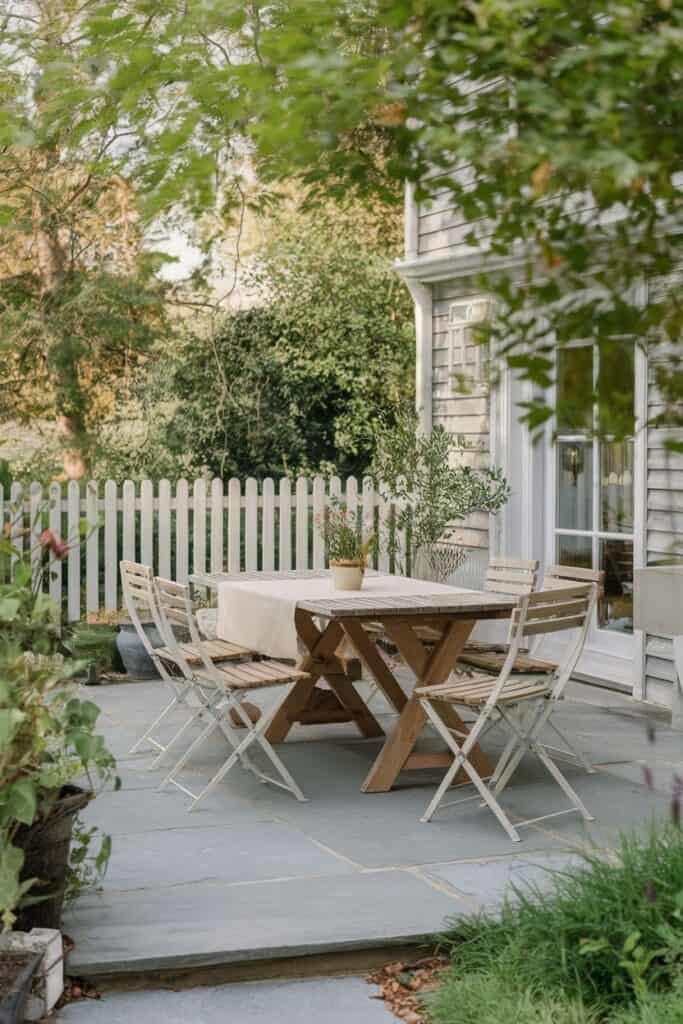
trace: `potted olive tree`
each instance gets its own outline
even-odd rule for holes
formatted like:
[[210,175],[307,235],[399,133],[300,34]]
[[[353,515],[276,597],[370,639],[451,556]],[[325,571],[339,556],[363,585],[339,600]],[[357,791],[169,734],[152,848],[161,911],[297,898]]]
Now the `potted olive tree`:
[[[457,540],[457,531],[463,520],[475,511],[497,513],[509,499],[510,488],[500,468],[476,469],[464,463],[462,456],[467,446],[462,438],[455,438],[438,424],[429,435],[419,432],[415,416],[405,416],[395,426],[378,431],[376,453],[371,471],[383,497],[392,504],[393,514],[388,519],[381,542],[388,549],[397,569],[403,573],[442,583],[465,561],[467,551]],[[401,535],[407,542],[401,548],[396,540]]]

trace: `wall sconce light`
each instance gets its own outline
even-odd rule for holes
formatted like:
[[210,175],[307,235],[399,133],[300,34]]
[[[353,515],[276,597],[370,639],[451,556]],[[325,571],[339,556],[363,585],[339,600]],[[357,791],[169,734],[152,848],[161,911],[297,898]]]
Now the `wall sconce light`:
[[584,453],[581,446],[575,444],[571,444],[564,447],[562,459],[562,465],[563,471],[571,476],[573,487],[577,486],[579,475],[583,472],[584,466]]

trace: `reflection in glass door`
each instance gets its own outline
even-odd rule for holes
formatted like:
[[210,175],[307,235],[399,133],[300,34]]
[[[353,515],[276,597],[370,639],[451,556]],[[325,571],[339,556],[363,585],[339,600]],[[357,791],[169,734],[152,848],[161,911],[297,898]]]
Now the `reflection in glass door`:
[[[605,592],[598,609],[597,628],[614,633],[631,634],[633,626],[634,442],[634,345],[611,345],[600,350],[589,345],[577,345],[562,349],[559,354],[556,398],[558,431],[555,455],[554,556],[560,564],[603,569],[605,573]],[[618,440],[593,436],[596,425],[596,394],[602,408],[609,407],[627,438]]]

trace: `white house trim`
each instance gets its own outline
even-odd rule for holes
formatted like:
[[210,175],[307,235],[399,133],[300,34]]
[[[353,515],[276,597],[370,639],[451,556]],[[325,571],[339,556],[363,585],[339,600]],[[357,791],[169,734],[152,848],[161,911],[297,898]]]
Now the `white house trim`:
[[405,229],[404,246],[405,262],[409,263],[417,259],[419,251],[419,209],[414,197],[414,185],[406,181],[404,195],[404,221]]
[[[635,354],[635,401],[636,433],[634,445],[634,511],[640,522],[634,525],[633,561],[635,578],[635,570],[647,566],[647,521],[648,517],[647,498],[648,416],[648,362],[647,353],[637,344]],[[646,634],[641,630],[634,630],[635,646],[634,661],[632,669],[633,696],[639,700],[646,700],[645,684],[646,672]],[[646,306],[648,299],[648,282],[642,282],[637,288],[637,300],[640,306]]]
[[432,291],[430,287],[414,280],[410,280],[406,282],[415,305],[416,349],[416,378],[415,382],[416,406],[420,428],[424,433],[430,433],[432,428],[432,346],[433,328],[432,324],[433,302]]

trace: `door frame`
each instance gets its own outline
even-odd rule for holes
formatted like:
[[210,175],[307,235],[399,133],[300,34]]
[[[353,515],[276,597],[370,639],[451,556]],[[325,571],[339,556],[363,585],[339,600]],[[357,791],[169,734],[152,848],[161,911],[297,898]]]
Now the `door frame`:
[[[501,465],[512,486],[512,499],[505,508],[497,529],[491,530],[492,549],[514,556],[539,559],[542,572],[555,561],[555,447],[550,426],[535,443],[527,427],[519,422],[519,403],[534,398],[529,382],[518,380],[508,368],[502,371],[498,389],[492,394],[491,413],[491,459],[493,464]],[[645,639],[641,631],[636,630],[631,634],[612,634],[604,644],[606,631],[595,628],[589,636],[576,676],[611,689],[617,688],[642,700]],[[636,430],[634,436],[634,462],[633,471],[634,505],[633,551],[634,570],[646,564],[647,484],[647,355],[636,343],[634,371]],[[545,395],[547,402],[553,402],[554,394],[550,392]]]

